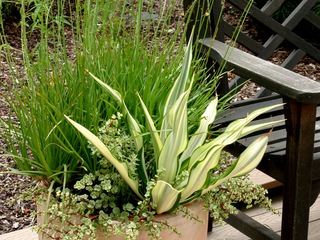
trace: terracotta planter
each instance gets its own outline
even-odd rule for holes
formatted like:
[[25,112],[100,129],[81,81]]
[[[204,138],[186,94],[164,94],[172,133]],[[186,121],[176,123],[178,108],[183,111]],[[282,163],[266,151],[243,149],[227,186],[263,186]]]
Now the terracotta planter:
[[[190,220],[183,217],[183,214],[164,214],[156,216],[156,220],[162,220],[166,219],[173,226],[177,227],[178,231],[182,234],[181,238],[170,230],[166,230],[161,233],[162,240],[206,240],[207,238],[208,217],[208,213],[202,210],[203,204],[200,202],[196,201],[187,205],[187,206],[194,215],[194,216],[198,217],[204,221],[200,222],[194,220]],[[150,239],[147,231],[141,231],[137,239],[138,240],[146,240]],[[103,229],[99,229],[96,234],[98,240],[102,239],[107,240],[103,235]],[[108,238],[110,240],[125,240],[122,237],[114,235]],[[50,239],[43,236],[39,232],[39,239],[44,240]],[[38,219],[38,224],[43,223],[43,217],[39,216]]]

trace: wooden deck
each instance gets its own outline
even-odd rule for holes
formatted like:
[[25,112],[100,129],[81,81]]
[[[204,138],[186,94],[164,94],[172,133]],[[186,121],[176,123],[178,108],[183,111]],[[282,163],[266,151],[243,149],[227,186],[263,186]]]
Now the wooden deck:
[[[270,228],[280,234],[281,226],[281,216],[272,214],[263,210],[263,209],[256,207],[245,211],[246,214],[258,221],[262,224]],[[218,226],[214,225],[213,230],[208,236],[208,240],[246,240],[251,239],[240,232],[227,224],[223,226]],[[320,239],[320,194],[317,200],[314,205],[310,208],[309,229],[309,240],[316,240]],[[32,228],[27,228],[10,233],[2,235],[0,235],[0,240],[34,240],[38,239],[37,234],[30,229]],[[277,186],[277,182],[275,182],[270,178],[262,174],[258,171],[254,171],[252,174],[252,178],[255,182],[263,185],[269,188],[272,187]],[[273,198],[273,206],[280,211],[282,207],[282,201],[280,196]]]
[[[281,215],[276,215],[266,211],[264,209],[256,207],[251,208],[243,212],[263,225],[266,226],[274,231],[279,234],[281,234]],[[249,240],[250,238],[238,231],[238,230],[227,224],[223,226],[214,225],[212,232],[208,236],[208,240]],[[309,225],[309,229],[308,240],[320,240],[320,194],[316,201],[310,209]],[[280,184],[273,179],[257,170],[256,170],[251,173],[251,178],[255,183],[263,185],[267,189],[278,187]],[[278,211],[282,211],[282,196],[277,196],[272,199],[272,204]]]
[[[268,227],[279,234],[280,234],[281,230],[281,216],[272,214],[263,210],[259,208],[251,208],[253,209],[246,210],[245,213],[262,224]],[[246,236],[228,224],[223,226],[214,226],[212,232],[208,235],[208,240],[249,240],[250,238]],[[308,240],[320,240],[320,195],[317,200],[314,204],[310,209],[309,228],[309,234]],[[281,198],[277,197],[273,202],[273,206],[277,209],[281,211],[282,205]]]

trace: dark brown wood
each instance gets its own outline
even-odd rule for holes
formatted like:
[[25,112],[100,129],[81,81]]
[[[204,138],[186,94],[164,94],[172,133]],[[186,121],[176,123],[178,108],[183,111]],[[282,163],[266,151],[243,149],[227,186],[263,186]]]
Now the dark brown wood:
[[[320,59],[320,50],[313,46],[309,43],[291,31],[289,28],[285,27],[278,22],[261,11],[261,10],[254,6],[252,6],[250,10],[250,16],[257,20],[279,35],[282,39],[275,36],[278,40],[268,40],[273,43],[266,43],[269,45],[263,53],[259,53],[260,57],[266,59],[271,54],[268,54],[270,50],[274,49],[285,39],[293,44],[305,52],[306,52],[311,56],[317,59]],[[307,10],[311,8],[316,2],[316,0],[302,0],[303,9],[299,10],[295,16],[298,18],[300,16],[304,17],[308,12]],[[249,1],[243,0],[230,0],[234,5],[241,9],[245,8],[248,2]],[[287,25],[291,28],[297,21],[293,21],[291,26],[291,22]],[[305,10],[305,14],[303,11],[300,10]]]
[[282,226],[282,238],[287,239],[296,240],[307,239],[308,235],[309,205],[311,197],[312,177],[310,173],[312,167],[313,155],[314,135],[315,131],[316,105],[314,104],[305,104],[299,103],[291,99],[286,99],[285,114],[287,121],[287,145],[285,163],[285,169],[284,190],[283,201],[285,204],[283,205]]
[[261,9],[262,13],[263,12],[269,16],[270,16],[283,4],[285,0],[271,0],[267,2]]
[[[302,0],[298,6],[282,24],[277,22],[269,16],[285,1],[281,0],[272,0],[260,9],[252,7],[249,14],[254,19],[258,20],[275,33],[262,45],[243,33],[239,34],[238,42],[258,56],[253,56],[240,50],[231,48],[225,43],[222,35],[231,36],[234,28],[227,23],[218,19],[221,1],[215,1],[215,7],[211,9],[210,24],[209,23],[211,36],[204,35],[199,41],[202,51],[209,52],[211,60],[222,66],[227,70],[232,70],[237,76],[229,83],[225,77],[222,81],[218,94],[227,93],[245,79],[249,79],[265,89],[258,93],[259,98],[254,98],[232,104],[231,109],[218,117],[215,123],[217,128],[225,128],[231,121],[246,116],[250,111],[284,101],[286,105],[264,114],[254,121],[254,123],[262,123],[268,121],[280,119],[286,119],[286,121],[273,127],[267,150],[258,168],[260,170],[283,184],[283,210],[281,239],[289,240],[307,240],[309,208],[320,192],[320,84],[291,71],[306,53],[320,63],[320,50],[291,31],[303,18],[320,30],[320,18],[309,12],[317,0]],[[253,239],[280,239],[277,235],[241,213],[239,215],[231,216],[228,222],[235,227]],[[264,60],[271,55],[283,40],[293,43],[296,47],[280,67]],[[232,145],[227,147],[226,150],[237,156],[257,137],[271,130],[267,129],[252,134]],[[248,1],[244,0],[228,0],[240,9],[244,9]],[[203,2],[209,3],[204,0],[199,0],[199,5]],[[216,28],[219,30],[215,36],[214,33]],[[214,36],[220,37],[213,41]]]
[[273,240],[279,240],[281,239],[279,235],[274,232],[270,229],[251,218],[244,213],[240,211],[235,215],[230,215],[225,221],[229,224],[233,226],[241,232],[243,233],[252,239],[257,240],[264,240],[268,239]]
[[307,20],[320,30],[320,17],[312,12],[310,12],[306,15],[305,19]]
[[246,53],[237,49],[231,49],[224,43],[217,41],[213,42],[211,38],[206,38],[199,41],[210,51],[210,56],[220,62],[227,61],[225,66],[227,70],[232,70],[246,79],[250,79],[263,86],[267,86],[271,90],[280,94],[297,100],[297,101],[313,103],[319,103],[320,99],[319,95],[320,91],[320,84],[310,79],[297,74],[282,67]]

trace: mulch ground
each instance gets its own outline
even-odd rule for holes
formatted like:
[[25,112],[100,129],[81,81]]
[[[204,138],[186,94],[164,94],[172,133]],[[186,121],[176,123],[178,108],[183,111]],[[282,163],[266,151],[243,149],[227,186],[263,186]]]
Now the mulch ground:
[[[30,215],[30,211],[35,210],[35,205],[33,201],[17,201],[11,206],[8,201],[17,198],[22,191],[32,188],[36,184],[33,180],[24,176],[6,173],[10,167],[14,167],[14,164],[11,158],[4,155],[4,151],[6,146],[3,138],[1,136],[0,141],[0,235],[6,233],[34,225],[36,223],[36,219]],[[0,52],[0,117],[4,119],[10,117],[9,112],[10,110],[5,102],[4,97],[10,94],[10,88],[11,82],[9,66],[5,60],[2,52]],[[11,46],[18,50],[13,52],[12,58],[13,56],[19,64],[21,61],[22,56],[18,49],[21,49],[19,23],[17,19],[16,20],[8,19],[5,23],[5,30],[8,41]],[[308,57],[304,57],[302,61],[293,70],[314,80],[320,80],[320,64]],[[282,47],[269,59],[275,63],[280,64],[288,53],[288,48]],[[241,97],[243,98],[255,92],[257,87],[254,85],[248,84]],[[16,73],[23,75],[24,69],[23,65],[18,64],[15,69]],[[32,46],[32,41],[37,42],[37,35],[34,35],[30,40]],[[233,21],[234,17],[231,15],[226,17]],[[178,13],[182,11],[177,9]]]
[[[6,233],[34,225],[36,221],[29,213],[36,208],[34,202],[17,201],[11,205],[10,200],[18,197],[22,191],[26,190],[35,185],[32,179],[24,176],[4,173],[14,166],[12,159],[4,155],[6,148],[5,142],[3,137],[0,138],[0,235]],[[10,92],[9,90],[12,83],[9,67],[4,57],[4,53],[0,51],[0,116],[3,120],[12,116],[9,113],[10,109],[6,103],[5,98]],[[12,56],[18,63],[21,62],[22,56],[19,50],[21,47],[19,22],[14,19],[8,19],[5,23],[5,30],[8,43],[17,50],[13,51]],[[18,64],[15,68],[15,70],[18,74],[22,74],[24,71],[24,67]],[[1,128],[0,130],[0,135],[1,137]]]

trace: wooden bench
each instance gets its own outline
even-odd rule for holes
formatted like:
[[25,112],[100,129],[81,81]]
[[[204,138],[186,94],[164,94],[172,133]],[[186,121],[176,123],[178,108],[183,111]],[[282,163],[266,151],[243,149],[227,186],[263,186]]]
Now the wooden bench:
[[[223,95],[234,89],[245,80],[249,79],[261,86],[261,90],[251,99],[232,103],[232,107],[215,123],[224,128],[232,120],[245,116],[254,109],[280,102],[286,103],[283,108],[276,109],[257,120],[261,122],[285,117],[286,121],[282,124],[274,127],[270,139],[267,151],[258,169],[279,181],[283,184],[283,205],[281,237],[266,227],[254,221],[242,213],[237,216],[232,216],[226,221],[253,239],[276,239],[299,240],[307,239],[308,233],[308,226],[309,208],[320,193],[320,108],[316,108],[320,102],[320,83],[319,83],[287,69],[293,69],[303,56],[307,55],[320,63],[320,50],[293,31],[296,26],[303,21],[313,26],[315,32],[320,33],[320,18],[311,12],[312,7],[316,4],[317,0],[303,0],[282,24],[270,17],[285,0],[271,0],[261,7],[251,6],[249,13],[250,19],[263,25],[272,34],[261,44],[242,32],[236,41],[256,56],[249,54],[241,50],[233,49],[230,54],[226,54],[230,50],[225,42],[226,36],[230,37],[235,28],[221,18],[220,11],[223,7],[223,1],[219,0],[211,1],[200,0],[196,1],[184,0],[184,11],[193,11],[188,31],[194,27],[196,39],[202,47],[201,52],[210,54],[210,58],[216,65],[225,65],[224,69],[232,71],[238,76],[229,82],[226,76],[221,79],[218,95]],[[294,49],[280,66],[266,61],[284,41],[290,43]],[[226,149],[236,156],[259,135],[270,131],[269,130],[251,135]],[[241,11],[247,6],[248,0],[231,0],[227,2]],[[213,6],[207,6],[208,2],[212,2]],[[218,32],[214,31],[218,26]]]

